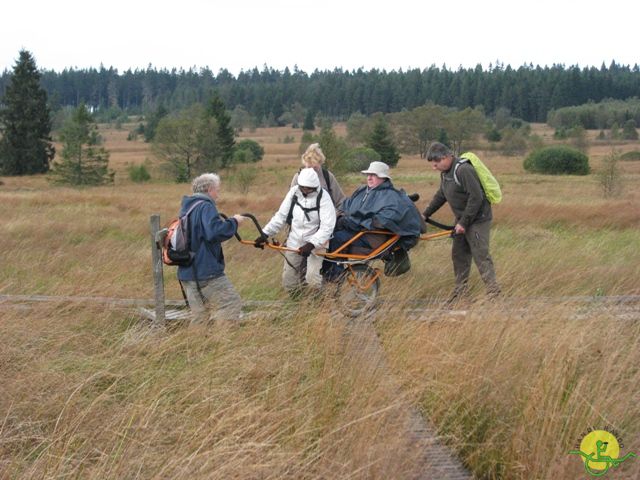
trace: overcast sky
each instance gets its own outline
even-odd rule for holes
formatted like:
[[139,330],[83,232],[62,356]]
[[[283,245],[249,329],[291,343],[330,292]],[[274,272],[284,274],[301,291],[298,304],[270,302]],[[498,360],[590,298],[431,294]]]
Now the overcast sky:
[[360,68],[393,70],[445,65],[451,69],[481,65],[486,68],[497,61],[516,67],[529,63],[542,66],[556,64],[587,66],[609,65],[612,60],[624,65],[640,64],[637,27],[640,4],[630,0],[586,1],[554,0],[521,1],[475,0],[235,0],[214,1],[196,0],[154,0],[56,1],[12,0],[3,4],[0,25],[0,71],[13,68],[20,48],[28,49],[34,56],[39,68],[60,71],[66,67],[115,67],[121,72],[127,69],[145,68],[150,64],[157,68],[209,67],[216,73],[224,67],[234,74],[265,65],[280,70],[296,66],[307,72],[338,67],[348,70]]

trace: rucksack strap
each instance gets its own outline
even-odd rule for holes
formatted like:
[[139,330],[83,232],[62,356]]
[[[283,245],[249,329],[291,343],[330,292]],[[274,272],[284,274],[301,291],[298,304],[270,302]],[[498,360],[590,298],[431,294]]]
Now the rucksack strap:
[[187,217],[197,206],[205,202],[205,200],[198,200],[192,204],[183,216],[183,217]]
[[302,206],[298,201],[297,195],[294,193],[286,220],[286,224],[290,226],[292,222],[293,212],[296,205],[300,207],[303,211],[306,218],[310,221],[310,216],[309,218],[308,212],[315,211],[319,212],[320,208],[320,202],[322,195],[323,189],[321,188],[317,195],[316,200],[316,206],[309,208]]
[[331,183],[329,171],[326,168],[322,167],[321,168],[326,184],[328,193],[329,193],[330,197],[332,193],[331,187]]
[[[183,219],[187,219],[188,221],[188,217],[197,206],[205,202],[205,200],[198,200],[191,205],[186,212],[182,217],[179,218]],[[188,243],[187,247],[191,252],[191,246],[192,236],[190,231],[188,233]],[[188,225],[190,230],[191,229],[191,224],[189,223]]]
[[[460,187],[462,187],[462,185],[457,176],[457,170],[460,166],[460,165],[464,163],[468,163],[471,164],[475,172],[475,168],[467,158],[461,157],[457,163],[455,165],[453,171],[453,178],[455,183]],[[488,201],[487,196],[481,181],[480,180],[479,176],[478,175],[478,180],[480,183],[481,188],[485,199]],[[477,171],[476,174],[477,176]]]
[[461,158],[456,162],[453,172],[453,177],[454,181],[458,186],[462,186],[462,185],[457,176],[457,171],[461,164],[466,163],[470,163],[469,159]]

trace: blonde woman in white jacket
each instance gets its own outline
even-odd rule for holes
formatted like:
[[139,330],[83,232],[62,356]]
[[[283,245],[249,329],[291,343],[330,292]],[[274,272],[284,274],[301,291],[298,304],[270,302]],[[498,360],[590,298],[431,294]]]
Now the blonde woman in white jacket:
[[[305,284],[314,289],[320,289],[322,285],[322,277],[320,271],[324,259],[316,254],[325,251],[334,228],[336,219],[335,208],[328,192],[320,187],[320,180],[314,168],[304,168],[299,173],[296,186],[292,187],[281,204],[278,210],[263,229],[263,234],[254,241],[255,247],[262,248],[269,237],[275,235],[290,222],[290,231],[286,241],[286,246],[295,249],[299,249],[299,253],[291,252],[285,252],[285,259],[282,279],[284,288],[291,293],[297,293]],[[300,266],[304,257],[308,258],[305,278],[303,284],[299,274]]]

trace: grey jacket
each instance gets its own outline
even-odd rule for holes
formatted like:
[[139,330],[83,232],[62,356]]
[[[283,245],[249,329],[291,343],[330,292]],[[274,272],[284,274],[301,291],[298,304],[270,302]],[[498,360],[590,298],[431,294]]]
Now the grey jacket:
[[446,202],[449,204],[455,216],[456,222],[466,228],[473,223],[479,223],[492,220],[492,212],[491,205],[486,198],[477,174],[473,166],[468,162],[461,163],[456,171],[460,186],[455,182],[453,174],[455,168],[460,159],[456,157],[450,169],[441,173],[441,185],[424,212],[425,219],[431,216]]

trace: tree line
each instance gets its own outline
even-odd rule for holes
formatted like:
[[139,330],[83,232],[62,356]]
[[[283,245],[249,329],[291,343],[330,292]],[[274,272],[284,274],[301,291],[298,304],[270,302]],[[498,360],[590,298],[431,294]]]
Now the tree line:
[[[337,120],[345,120],[354,113],[369,115],[376,112],[389,113],[413,109],[429,102],[459,109],[481,107],[488,116],[500,108],[506,109],[515,117],[532,122],[545,122],[549,111],[606,99],[625,99],[640,95],[640,69],[637,64],[631,67],[612,62],[608,67],[603,64],[600,68],[557,65],[543,67],[526,65],[516,68],[498,63],[486,69],[479,65],[474,68],[449,69],[445,66],[395,71],[373,69],[313,71],[309,74],[296,68],[279,71],[267,66],[240,72],[236,77],[223,68],[216,75],[208,68],[196,70],[146,68],[119,72],[115,68],[66,69],[61,72],[42,71],[40,81],[49,98],[49,106],[54,111],[61,106],[77,106],[83,103],[91,110],[118,109],[130,114],[153,112],[161,105],[171,111],[187,108],[195,103],[205,103],[214,88],[229,110],[241,109],[262,124],[276,125],[295,120],[309,112]],[[11,72],[5,71],[0,76],[0,97],[10,83]]]

